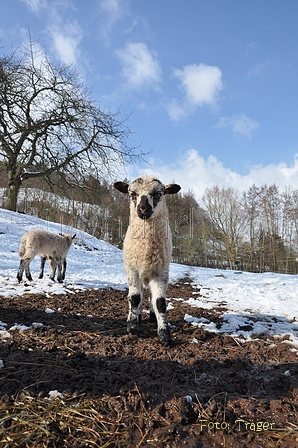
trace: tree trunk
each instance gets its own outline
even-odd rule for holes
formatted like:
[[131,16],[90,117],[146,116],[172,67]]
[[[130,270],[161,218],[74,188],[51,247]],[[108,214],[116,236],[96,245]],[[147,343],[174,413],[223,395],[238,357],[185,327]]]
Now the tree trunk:
[[16,211],[18,194],[21,184],[20,176],[17,174],[15,165],[9,170],[8,175],[9,178],[8,183],[8,197],[6,205],[6,209],[12,211]]

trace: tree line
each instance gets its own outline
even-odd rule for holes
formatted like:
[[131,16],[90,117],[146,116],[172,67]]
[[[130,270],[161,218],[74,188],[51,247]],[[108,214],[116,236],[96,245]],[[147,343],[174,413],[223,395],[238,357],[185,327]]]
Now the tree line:
[[[254,185],[241,194],[237,189],[214,186],[206,189],[199,205],[192,191],[182,192],[166,198],[169,211],[169,222],[173,237],[173,262],[196,266],[241,270],[253,272],[269,272],[297,273],[298,263],[298,190],[287,187],[281,191],[277,185],[265,185],[258,187]],[[51,191],[42,179],[28,182],[21,190],[18,202],[18,211],[31,214],[35,214],[44,219],[59,222],[63,225],[80,229],[121,249],[129,221],[129,198],[115,190],[111,182],[88,178],[89,193],[77,187],[70,188],[66,184],[63,196],[60,185]],[[0,195],[0,206],[4,207],[6,199],[5,189],[2,188],[2,205]]]
[[274,272],[297,273],[298,213],[298,190],[288,187],[281,191],[278,186],[265,184],[259,187],[253,185],[246,191],[241,194],[236,189],[214,187],[206,190],[203,197],[203,202],[211,224],[210,231],[210,240],[214,248],[214,257],[213,264],[220,267],[227,266],[231,268],[257,272],[264,272],[269,271]]

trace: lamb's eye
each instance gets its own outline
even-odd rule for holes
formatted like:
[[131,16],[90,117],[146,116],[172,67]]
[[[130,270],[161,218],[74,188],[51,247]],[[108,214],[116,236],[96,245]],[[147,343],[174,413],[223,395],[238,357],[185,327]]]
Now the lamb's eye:
[[138,193],[132,192],[131,193],[131,199],[134,201],[136,201],[138,195],[136,194]]

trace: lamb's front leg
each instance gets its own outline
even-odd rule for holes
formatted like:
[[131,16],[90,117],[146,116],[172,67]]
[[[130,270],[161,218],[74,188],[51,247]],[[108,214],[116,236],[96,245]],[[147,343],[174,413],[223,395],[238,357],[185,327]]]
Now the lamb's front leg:
[[149,317],[150,323],[157,324],[156,314],[155,313],[152,302],[152,294],[150,290],[149,297]]
[[171,345],[171,337],[166,315],[166,292],[168,284],[168,272],[163,272],[155,277],[150,281],[151,301],[151,305],[155,313],[156,318],[157,322],[157,329],[159,341],[164,345]]
[[65,278],[66,270],[67,263],[65,258],[63,258],[62,261],[62,279],[64,282]]
[[127,273],[127,280],[129,288],[128,300],[129,302],[129,312],[127,320],[127,333],[137,334],[138,330],[141,323],[142,305],[143,295],[142,282],[140,277],[138,273],[134,271]]
[[43,278],[44,270],[45,263],[47,259],[47,256],[41,256],[41,261],[40,272],[39,279],[42,279]]

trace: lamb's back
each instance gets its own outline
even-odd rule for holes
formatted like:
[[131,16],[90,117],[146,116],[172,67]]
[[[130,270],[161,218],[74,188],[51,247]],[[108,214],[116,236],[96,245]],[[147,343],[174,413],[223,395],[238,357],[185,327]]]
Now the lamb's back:
[[23,236],[20,245],[19,254],[20,258],[27,257],[31,257],[37,255],[44,256],[46,255],[54,257],[58,253],[63,253],[68,250],[68,245],[67,245],[64,237],[41,230],[35,230],[27,232]]

